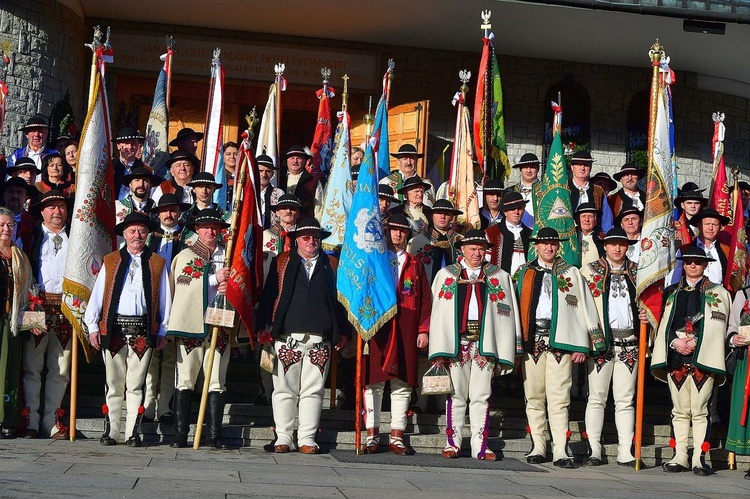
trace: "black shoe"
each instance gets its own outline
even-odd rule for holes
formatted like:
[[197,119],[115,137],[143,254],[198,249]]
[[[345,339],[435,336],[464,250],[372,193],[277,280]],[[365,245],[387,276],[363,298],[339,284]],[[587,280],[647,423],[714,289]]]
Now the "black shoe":
[[693,473],[698,476],[709,476],[714,474],[714,472],[711,468],[707,467],[694,467],[693,469]]
[[152,423],[156,420],[153,418],[151,418],[144,415],[144,416],[141,417],[141,422],[144,423]]
[[575,467],[574,464],[574,460],[571,458],[564,458],[553,462],[553,465],[560,468],[567,469],[572,469]]
[[258,406],[270,406],[269,402],[266,397],[265,394],[260,394],[253,400],[253,405]]
[[619,466],[635,468],[636,460],[630,460],[632,461],[624,462],[617,461],[617,465]]
[[140,436],[136,435],[135,435],[131,437],[126,441],[126,445],[130,447],[141,447],[142,443]]
[[183,448],[187,447],[187,437],[186,437],[175,435],[172,442],[170,443],[170,447],[173,448]]
[[173,441],[169,446],[173,448],[182,448],[187,447],[187,438],[189,430],[191,408],[190,410],[192,392],[187,390],[175,390],[173,402],[174,414],[174,437]]
[[677,463],[665,463],[662,465],[663,471],[673,473],[678,473],[688,471],[688,468],[685,467]]
[[174,423],[174,416],[172,412],[168,412],[161,416],[158,420],[160,424],[169,425],[173,425]]
[[104,446],[113,446],[117,444],[116,440],[112,438],[105,436],[104,436],[100,438],[100,444]]
[[582,462],[583,466],[590,466],[594,467],[596,466],[600,466],[602,463],[600,459],[595,457],[588,457]]
[[526,457],[526,462],[530,464],[541,464],[545,462],[546,460],[544,456],[540,455],[530,455]]
[[750,480],[750,469],[749,471],[745,473],[744,478],[746,480]]
[[208,394],[206,418],[206,444],[216,450],[231,450],[232,448],[222,440],[222,423],[224,408],[224,392],[209,392]]

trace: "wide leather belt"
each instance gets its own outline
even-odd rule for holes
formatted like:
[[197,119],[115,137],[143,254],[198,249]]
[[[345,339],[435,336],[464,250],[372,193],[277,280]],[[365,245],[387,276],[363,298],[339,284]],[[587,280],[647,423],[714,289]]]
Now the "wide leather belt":
[[467,321],[467,330],[461,334],[462,338],[471,341],[478,341],[480,336],[480,328],[481,326],[479,321]]
[[43,292],[43,290],[40,294],[40,298],[42,299],[45,306],[56,307],[61,306],[62,300],[62,294]]
[[611,328],[612,335],[614,338],[619,339],[627,338],[634,335],[634,329],[631,328],[627,329],[619,329],[613,328],[612,330]]
[[551,319],[535,319],[535,335],[543,337],[549,336],[550,332],[551,324]]
[[143,335],[147,333],[146,323],[147,317],[145,316],[131,316],[116,314],[114,320],[114,327],[116,331],[124,335]]
[[632,340],[615,339],[613,340],[613,344],[614,346],[623,347],[630,347],[638,345],[638,340]]

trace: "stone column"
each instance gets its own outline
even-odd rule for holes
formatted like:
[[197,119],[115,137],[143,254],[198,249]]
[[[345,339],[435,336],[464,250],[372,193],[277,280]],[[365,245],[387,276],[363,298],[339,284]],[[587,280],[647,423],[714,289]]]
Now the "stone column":
[[[44,115],[48,120],[55,103],[63,98],[67,90],[75,114],[77,130],[81,129],[86,111],[84,93],[88,84],[84,18],[80,6],[73,2],[50,0],[2,0],[0,11],[0,46],[6,45],[13,53],[10,69],[6,78],[6,83],[9,89],[5,123],[0,133],[0,153],[9,154],[23,143],[24,137],[18,130],[30,116],[38,113]],[[73,9],[65,5],[70,4]]]

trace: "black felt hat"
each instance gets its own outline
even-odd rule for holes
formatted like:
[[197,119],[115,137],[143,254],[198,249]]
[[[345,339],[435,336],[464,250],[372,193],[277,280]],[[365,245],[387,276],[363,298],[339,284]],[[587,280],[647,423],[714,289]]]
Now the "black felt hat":
[[550,227],[540,228],[535,236],[531,237],[529,240],[534,243],[540,243],[554,241],[560,242],[567,241],[567,238],[560,238],[558,231]]
[[402,144],[397,152],[389,154],[393,157],[398,158],[406,156],[416,156],[417,158],[421,158],[425,155],[423,153],[419,153],[416,148],[413,144]]
[[486,249],[495,245],[488,240],[486,235],[484,231],[477,229],[471,229],[465,233],[462,239],[454,241],[454,247],[460,249],[462,246],[470,244],[485,245]]
[[186,227],[194,231],[197,225],[206,224],[214,224],[219,226],[222,228],[226,228],[230,227],[230,223],[229,223],[223,219],[221,213],[217,210],[213,208],[209,208],[197,211],[191,219],[186,225]]
[[296,227],[294,231],[290,231],[288,234],[290,237],[295,238],[301,235],[305,232],[315,232],[319,239],[323,240],[330,236],[332,233],[321,228],[318,220],[314,218],[308,218],[299,222]]
[[114,233],[119,236],[123,236],[124,231],[128,226],[138,224],[144,225],[148,228],[149,232],[153,232],[159,228],[159,225],[147,215],[137,211],[133,211],[124,218],[126,219],[114,226]]
[[45,118],[41,114],[36,114],[31,117],[27,120],[25,125],[18,130],[26,133],[30,129],[34,128],[38,128],[40,127],[48,129],[50,128]]
[[603,239],[604,244],[615,242],[623,242],[629,245],[637,244],[638,240],[629,239],[624,229],[618,227],[614,227],[608,231]]
[[716,260],[712,257],[707,255],[703,249],[696,246],[690,246],[681,251],[681,255],[676,257],[677,260],[701,260],[707,262],[712,262]]
[[518,163],[514,164],[512,168],[521,168],[530,166],[534,166],[538,168],[542,167],[539,158],[535,154],[531,153],[524,153],[521,157]]
[[118,133],[117,137],[112,139],[112,142],[116,143],[128,140],[137,140],[141,142],[145,142],[145,137],[138,132],[135,128],[130,127],[126,127],[121,129]]
[[528,201],[524,199],[522,193],[514,191],[510,191],[505,194],[502,199],[500,206],[500,211],[504,211],[502,212],[519,208],[525,208]]
[[189,136],[194,135],[198,141],[202,140],[204,136],[204,133],[195,131],[191,128],[186,127],[178,131],[177,136],[171,141],[170,141],[168,145],[173,147],[177,147],[178,143],[181,139]]
[[634,163],[629,163],[624,164],[619,171],[614,174],[613,178],[618,181],[620,180],[622,176],[632,174],[636,174],[641,179],[646,173],[645,169],[637,167]]
[[38,197],[29,208],[29,213],[36,216],[40,216],[42,210],[48,202],[55,201],[63,201],[67,205],[68,213],[73,208],[74,198],[65,195],[57,189],[53,189]]

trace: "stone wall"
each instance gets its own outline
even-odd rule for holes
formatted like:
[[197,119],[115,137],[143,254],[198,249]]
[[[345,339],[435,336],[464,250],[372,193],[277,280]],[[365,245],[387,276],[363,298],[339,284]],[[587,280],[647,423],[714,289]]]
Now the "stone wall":
[[[634,96],[650,87],[651,72],[648,58],[644,56],[643,67],[636,68],[587,64],[564,61],[527,58],[498,54],[504,94],[506,133],[511,164],[526,152],[534,152],[541,157],[545,111],[550,102],[543,102],[551,86],[570,77],[587,91],[591,105],[591,142],[592,154],[596,161],[594,171],[603,170],[614,174],[626,160],[626,148],[628,109]],[[390,105],[425,99],[430,99],[430,131],[428,165],[435,163],[447,140],[452,142],[455,113],[450,101],[460,85],[458,71],[468,68],[473,74],[468,97],[472,102],[482,45],[481,38],[477,36],[477,52],[455,52],[258,33],[96,19],[87,19],[87,28],[97,24],[137,32],[168,33],[178,37],[201,36],[240,43],[244,40],[337,49],[377,51],[380,58],[380,66],[384,72],[389,57],[396,62]],[[743,170],[743,177],[750,175],[750,148],[746,139],[750,133],[750,100],[730,95],[704,91],[697,88],[697,75],[679,71],[679,61],[672,61],[672,67],[677,73],[677,82],[673,87],[679,182],[694,181],[703,187],[710,185],[711,159],[710,143],[713,131],[712,112],[719,111],[725,112],[727,129],[725,148],[727,166],[739,165]]]
[[71,104],[75,112],[77,128],[79,132],[84,118],[83,91],[88,87],[85,40],[84,21],[73,11],[54,0],[2,0],[0,8],[0,43],[7,39],[12,45],[13,61],[6,81],[9,91],[5,124],[0,133],[0,152],[10,153],[13,149],[22,145],[24,137],[18,130],[30,116],[40,113],[49,119],[53,106],[69,91]]

